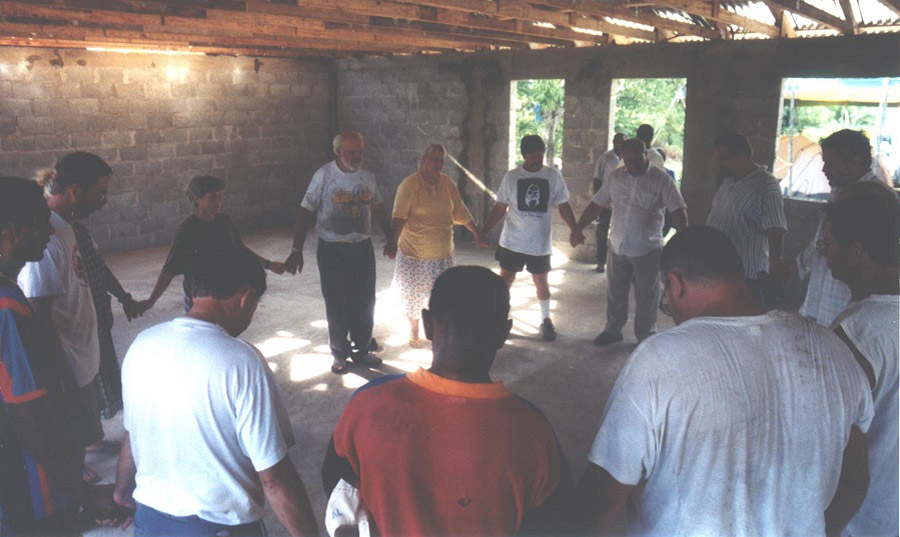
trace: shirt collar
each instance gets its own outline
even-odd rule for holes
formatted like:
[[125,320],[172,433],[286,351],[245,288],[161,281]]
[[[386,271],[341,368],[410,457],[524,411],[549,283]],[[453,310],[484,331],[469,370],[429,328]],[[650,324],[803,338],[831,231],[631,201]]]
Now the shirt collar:
[[463,382],[444,378],[421,368],[414,372],[407,374],[408,380],[422,388],[442,395],[476,399],[500,399],[513,396],[501,382],[485,383],[475,383]]

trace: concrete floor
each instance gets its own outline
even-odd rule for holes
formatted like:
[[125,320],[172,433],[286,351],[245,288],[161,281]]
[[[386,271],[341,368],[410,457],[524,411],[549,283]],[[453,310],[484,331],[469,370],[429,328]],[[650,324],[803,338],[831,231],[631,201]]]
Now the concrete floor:
[[[377,303],[374,335],[385,349],[379,353],[385,364],[374,370],[354,366],[346,376],[333,376],[315,257],[315,236],[306,241],[304,271],[298,276],[269,274],[268,287],[251,326],[241,337],[259,347],[273,368],[281,394],[290,413],[297,444],[289,452],[304,482],[324,535],[323,516],[326,501],[319,471],[332,430],[352,393],[367,381],[384,374],[402,373],[430,365],[430,349],[413,350],[407,346],[408,324],[396,308],[390,289],[394,262],[377,255]],[[540,314],[531,279],[524,272],[512,288],[513,335],[498,354],[491,376],[541,408],[553,425],[576,478],[581,474],[607,397],[624,362],[636,345],[630,322],[625,328],[625,342],[601,349],[592,344],[592,339],[602,330],[605,320],[606,277],[593,271],[595,265],[571,260],[555,254],[550,275],[553,314],[559,337],[554,343],[543,342],[538,332]],[[166,255],[167,246],[107,255],[105,260],[127,290],[137,298],[148,297]],[[129,323],[121,310],[115,311],[114,340],[121,360],[138,332],[182,314],[182,293],[179,277],[149,313]],[[290,230],[278,229],[245,235],[245,243],[260,255],[281,260],[290,249]],[[491,250],[477,249],[470,243],[457,244],[456,264],[483,265],[498,270]],[[88,461],[109,483],[114,481],[115,455],[93,455]],[[110,441],[123,438],[121,414],[103,424]],[[271,536],[282,536],[286,531],[269,511],[264,519]],[[129,533],[116,529],[93,529],[86,536],[116,536]],[[672,326],[672,320],[660,315],[660,331]],[[376,253],[384,241],[376,239]]]

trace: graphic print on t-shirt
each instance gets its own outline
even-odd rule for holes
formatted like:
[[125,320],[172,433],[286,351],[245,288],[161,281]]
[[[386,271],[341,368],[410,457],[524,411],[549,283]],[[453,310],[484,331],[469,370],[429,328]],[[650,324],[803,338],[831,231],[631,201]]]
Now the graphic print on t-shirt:
[[548,212],[549,201],[550,195],[549,180],[541,177],[531,177],[527,178],[519,179],[517,183],[517,206],[519,211],[523,213],[538,213],[542,214]]
[[329,217],[332,223],[330,227],[340,234],[359,233],[367,234],[366,220],[369,216],[368,208],[374,197],[374,193],[362,185],[357,185],[352,191],[344,190],[334,190],[331,194],[331,199],[333,210]]

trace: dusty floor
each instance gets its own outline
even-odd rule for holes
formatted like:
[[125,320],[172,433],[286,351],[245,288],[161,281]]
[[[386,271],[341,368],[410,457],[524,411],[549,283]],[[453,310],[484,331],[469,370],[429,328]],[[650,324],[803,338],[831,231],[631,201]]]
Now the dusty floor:
[[[314,249],[317,241],[313,235],[306,241],[304,271],[298,276],[269,276],[267,289],[251,326],[241,337],[258,346],[273,368],[282,396],[290,412],[297,443],[289,452],[303,479],[321,526],[326,499],[322,490],[320,467],[332,430],[350,396],[360,385],[380,375],[411,371],[431,363],[430,349],[413,350],[407,346],[408,324],[397,311],[390,289],[394,263],[378,254],[375,336],[385,349],[379,353],[385,364],[374,370],[354,366],[349,374],[340,377],[330,373],[331,358]],[[580,475],[605,402],[623,363],[636,344],[630,323],[626,326],[624,342],[602,349],[592,345],[592,339],[602,330],[605,318],[606,276],[595,272],[593,264],[572,261],[555,254],[551,276],[553,319],[560,337],[553,343],[543,342],[538,333],[540,314],[530,277],[523,273],[512,288],[513,335],[499,354],[492,370],[493,378],[504,382],[510,389],[537,405],[552,422],[576,478]],[[148,296],[167,253],[167,246],[105,256],[108,264],[126,289],[139,299]],[[121,310],[115,312],[114,338],[121,361],[134,337],[143,329],[183,314],[180,277],[145,316],[129,323]],[[282,260],[290,250],[290,230],[280,229],[245,235],[245,243],[263,256]],[[477,249],[470,243],[460,243],[456,255],[456,264],[482,265],[497,270],[492,250]],[[92,455],[88,462],[100,471],[107,483],[114,480],[115,455]],[[121,414],[103,424],[109,440],[121,439],[123,432]],[[287,535],[270,511],[265,520],[270,536]],[[122,536],[121,530],[93,529],[86,536]],[[660,331],[672,326],[672,320],[660,315]],[[384,242],[376,238],[376,253]],[[402,469],[403,461],[397,461],[397,470]]]

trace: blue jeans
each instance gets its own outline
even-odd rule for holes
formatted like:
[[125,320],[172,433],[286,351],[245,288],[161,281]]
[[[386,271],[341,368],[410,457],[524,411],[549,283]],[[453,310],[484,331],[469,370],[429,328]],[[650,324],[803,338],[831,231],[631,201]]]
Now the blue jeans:
[[265,525],[260,521],[234,526],[225,525],[204,520],[195,515],[181,517],[166,514],[144,505],[138,504],[134,520],[134,537],[266,537]]

